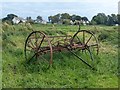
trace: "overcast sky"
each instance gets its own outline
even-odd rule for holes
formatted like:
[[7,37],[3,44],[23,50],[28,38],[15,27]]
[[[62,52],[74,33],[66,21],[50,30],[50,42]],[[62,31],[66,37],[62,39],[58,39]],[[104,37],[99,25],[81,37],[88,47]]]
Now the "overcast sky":
[[76,14],[81,16],[85,16],[89,18],[90,21],[92,17],[98,13],[105,13],[106,15],[114,13],[115,14],[119,13],[118,12],[118,1],[120,0],[2,0],[4,1],[0,1],[1,4],[0,9],[2,6],[2,10],[1,9],[0,11],[2,11],[2,14],[1,13],[0,18],[8,16],[6,15],[12,13],[24,18],[28,17],[26,16],[30,16],[34,19],[39,15],[43,17],[44,20],[47,20],[47,17],[51,15],[54,15],[60,13],[66,13],[64,12],[71,14],[69,15]]

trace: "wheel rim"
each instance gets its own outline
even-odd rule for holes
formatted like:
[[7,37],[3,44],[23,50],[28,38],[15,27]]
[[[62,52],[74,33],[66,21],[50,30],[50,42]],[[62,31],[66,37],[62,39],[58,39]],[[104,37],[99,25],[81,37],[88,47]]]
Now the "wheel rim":
[[[43,61],[47,64],[51,64],[52,62],[52,47],[48,38],[47,35],[42,32],[38,31],[32,31],[34,32],[30,33],[26,40],[25,45],[25,50],[24,48],[25,53],[25,57],[28,62],[32,61],[30,60],[35,60],[39,58],[37,57],[41,57],[39,59],[40,63],[43,63]],[[47,48],[48,52],[45,51]],[[49,54],[49,58],[48,56]]]
[[[77,44],[82,45],[85,47],[82,49],[78,49],[75,51],[81,51],[80,54],[82,58],[89,59],[84,57],[87,57],[85,56],[86,55],[87,52],[89,54],[87,54],[89,58],[92,60],[94,59],[94,56],[98,54],[99,50],[98,41],[94,34],[92,32],[85,30],[81,30],[76,33],[74,35],[71,41],[71,45]],[[84,55],[83,52],[84,53],[86,54]]]

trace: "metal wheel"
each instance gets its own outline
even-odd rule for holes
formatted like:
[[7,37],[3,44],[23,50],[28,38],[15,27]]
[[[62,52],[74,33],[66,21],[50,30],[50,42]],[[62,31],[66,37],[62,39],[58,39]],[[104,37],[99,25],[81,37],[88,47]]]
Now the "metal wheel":
[[24,50],[25,54],[25,58],[28,62],[33,61],[39,59],[40,63],[43,64],[44,64],[44,66],[52,64],[52,55],[53,57],[52,51],[52,47],[48,38],[46,34],[42,32],[38,31],[32,31],[34,32],[30,33],[26,40],[25,45],[25,49]]
[[74,50],[72,50],[76,53],[79,53],[76,55],[80,54],[79,55],[83,60],[87,60],[88,63],[90,63],[91,59],[93,61],[95,56],[98,54],[99,50],[98,41],[94,34],[92,32],[85,30],[80,30],[76,33],[75,33],[71,41],[71,46],[78,45],[82,47],[80,48],[76,48],[75,52]]

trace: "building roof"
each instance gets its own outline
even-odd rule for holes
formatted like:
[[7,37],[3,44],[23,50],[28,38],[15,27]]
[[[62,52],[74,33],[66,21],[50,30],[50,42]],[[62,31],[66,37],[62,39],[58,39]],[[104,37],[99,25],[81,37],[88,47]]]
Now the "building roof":
[[21,17],[14,17],[15,19],[20,20],[27,20]]

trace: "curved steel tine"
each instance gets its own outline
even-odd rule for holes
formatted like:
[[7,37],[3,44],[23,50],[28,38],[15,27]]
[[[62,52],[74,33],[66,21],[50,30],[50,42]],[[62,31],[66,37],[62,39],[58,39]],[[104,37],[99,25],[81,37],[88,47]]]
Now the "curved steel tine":
[[82,55],[84,51],[85,50],[82,50]]
[[84,50],[86,55],[87,55],[86,49]]
[[83,44],[85,44],[85,32],[83,30]]
[[87,48],[88,51],[90,55],[91,60],[93,61],[94,60],[91,52],[90,48]]
[[[90,47],[98,48],[97,49],[96,53],[97,52],[96,54],[98,55],[99,51],[99,47],[97,43],[95,44],[87,46]],[[95,46],[96,46],[97,47],[95,47]]]

